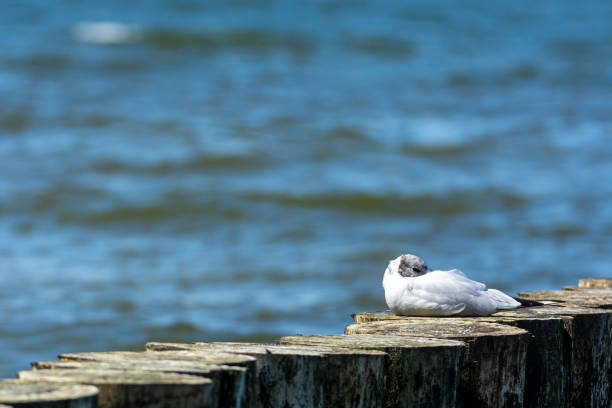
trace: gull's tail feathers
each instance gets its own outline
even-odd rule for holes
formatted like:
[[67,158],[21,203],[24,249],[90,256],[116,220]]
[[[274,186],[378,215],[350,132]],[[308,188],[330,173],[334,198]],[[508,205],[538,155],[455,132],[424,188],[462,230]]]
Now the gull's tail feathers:
[[562,301],[550,301],[544,300],[538,301],[516,297],[511,297],[520,303],[522,308],[523,307],[530,307],[541,306],[559,303],[565,303]]
[[494,289],[488,289],[487,292],[489,298],[496,302],[496,309],[513,309],[517,308],[522,305],[520,302],[498,290]]

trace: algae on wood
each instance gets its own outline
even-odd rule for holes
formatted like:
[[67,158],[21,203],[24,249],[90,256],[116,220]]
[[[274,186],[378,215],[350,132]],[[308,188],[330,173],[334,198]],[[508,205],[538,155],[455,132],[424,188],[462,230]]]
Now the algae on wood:
[[162,360],[153,359],[147,360],[126,358],[126,359],[108,362],[102,361],[41,361],[32,363],[33,369],[105,369],[151,371],[166,372],[195,375],[212,379],[212,384],[209,401],[210,407],[246,406],[242,403],[245,398],[244,391],[247,387],[246,380],[246,367],[206,364],[192,361]]
[[350,325],[346,327],[345,334],[372,334],[453,339],[464,341],[469,345],[462,360],[461,379],[458,394],[459,405],[464,407],[481,406],[519,407],[523,406],[525,368],[528,334],[525,330],[509,326],[491,323],[484,323],[468,318],[407,318],[400,321],[379,321]]
[[459,382],[461,358],[465,349],[465,344],[459,341],[421,338],[411,338],[396,336],[358,335],[310,335],[283,337],[277,342],[284,345],[293,345],[339,347],[380,350],[387,353],[385,369],[385,407],[409,407],[420,406],[443,407],[455,407],[457,403],[457,390]]
[[[17,408],[96,408],[98,405],[98,390],[95,386],[80,384],[76,384],[54,383],[41,381],[36,383],[25,382],[18,380],[0,380],[0,404],[11,404],[7,406]],[[0,405],[1,408],[7,405]]]
[[165,343],[147,343],[147,349],[152,351],[185,349],[213,352],[233,352],[250,355],[257,359],[257,375],[259,380],[258,397],[258,407],[326,407],[345,406],[358,407],[383,406],[385,353],[372,350],[358,350],[342,348],[293,346],[282,346],[271,344],[262,344],[225,342],[227,343],[205,343],[187,344]]
[[112,352],[66,353],[58,355],[61,360],[116,362],[131,361],[154,364],[158,362],[162,364],[172,364],[167,361],[175,361],[174,365],[178,365],[182,362],[189,362],[193,364],[210,365],[222,365],[237,366],[246,368],[245,379],[240,388],[235,388],[236,382],[223,381],[219,386],[213,385],[213,390],[217,395],[212,394],[212,399],[220,403],[232,405],[239,404],[243,407],[251,407],[255,406],[256,390],[256,360],[252,357],[235,353],[191,351],[169,351],[156,353],[123,351],[116,351]]
[[17,376],[21,381],[34,382],[45,381],[63,383],[76,383],[93,385],[99,390],[98,403],[100,408],[137,408],[152,407],[199,408],[210,405],[208,400],[211,386],[211,380],[205,378],[181,374],[144,371],[72,369],[52,369],[50,370],[20,371]]

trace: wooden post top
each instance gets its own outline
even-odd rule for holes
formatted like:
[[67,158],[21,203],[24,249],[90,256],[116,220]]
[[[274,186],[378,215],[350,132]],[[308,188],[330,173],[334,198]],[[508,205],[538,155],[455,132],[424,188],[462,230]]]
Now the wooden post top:
[[[476,322],[503,323],[513,320],[536,319],[561,319],[574,316],[581,315],[608,313],[607,309],[590,308],[581,306],[576,304],[569,304],[561,303],[557,305],[548,305],[500,311],[489,316],[479,317],[464,317],[458,319],[464,319]],[[444,325],[447,320],[452,318],[444,317],[436,317],[424,318],[394,315],[391,311],[384,311],[380,312],[364,312],[352,314],[355,323],[363,323],[375,321],[393,321],[400,322],[408,320],[421,319],[438,319],[439,325]]]
[[185,350],[183,351],[162,351],[154,353],[142,352],[121,351],[99,352],[71,353],[64,353],[59,355],[60,360],[93,361],[105,361],[110,362],[132,360],[150,361],[161,360],[193,361],[205,364],[230,365],[243,365],[256,362],[254,358],[250,356],[232,353],[214,352],[203,352],[196,350]]
[[596,308],[603,308],[607,309],[612,308],[612,288],[578,288],[575,290],[540,290],[520,292],[518,296],[528,299],[540,301],[553,301],[564,302],[563,306],[577,306]]
[[527,331],[515,327],[493,323],[481,322],[475,319],[467,318],[441,318],[419,317],[407,317],[400,320],[391,320],[373,321],[365,323],[348,325],[345,329],[345,334],[371,334],[405,336],[463,340],[481,337],[527,335]]
[[64,382],[69,383],[104,384],[184,384],[203,385],[212,384],[211,380],[206,378],[192,375],[164,372],[132,370],[89,368],[72,368],[70,369],[48,369],[29,371],[21,371],[17,373],[19,380],[37,381]]
[[58,401],[74,400],[91,397],[98,395],[98,389],[92,385],[74,384],[64,384],[52,382],[43,382],[31,383],[11,379],[13,380],[0,380],[0,403],[9,404],[23,404],[32,403],[40,401],[47,401],[51,402]]
[[455,340],[415,337],[406,338],[402,336],[380,335],[360,335],[338,334],[336,335],[318,335],[288,336],[278,339],[278,344],[290,345],[323,346],[378,349],[385,348],[420,348],[443,347],[464,347],[465,343]]
[[580,279],[578,286],[580,288],[612,288],[612,278],[589,278],[585,279]]
[[[179,346],[184,350],[191,350],[201,352],[232,352],[239,353],[256,357],[269,355],[314,356],[322,357],[327,355],[342,354],[363,354],[364,350],[357,348],[338,347],[331,344],[322,344],[310,347],[306,347],[296,344],[268,344],[225,342],[215,342],[207,343],[201,342],[190,344],[164,343],[150,342],[146,344],[147,350],[156,352],[168,350],[176,350]],[[375,354],[378,352],[372,351],[366,352]]]
[[148,371],[153,371],[177,373],[205,376],[218,371],[232,372],[241,373],[246,371],[246,368],[238,366],[207,364],[194,361],[160,360],[153,358],[150,361],[129,359],[113,361],[93,361],[73,360],[43,361],[33,362],[32,366],[34,370],[49,369],[79,369],[102,370],[106,369]]

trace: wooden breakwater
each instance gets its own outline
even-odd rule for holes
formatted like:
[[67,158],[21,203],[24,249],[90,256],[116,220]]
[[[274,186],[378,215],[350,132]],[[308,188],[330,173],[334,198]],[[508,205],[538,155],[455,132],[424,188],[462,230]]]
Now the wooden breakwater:
[[556,304],[501,312],[488,317],[468,318],[420,318],[395,316],[384,311],[353,314],[354,323],[347,326],[344,334],[282,337],[274,344],[235,343],[148,343],[142,352],[88,352],[59,354],[59,360],[32,362],[32,370],[17,372],[17,379],[0,380],[0,407],[226,407],[552,407],[612,407],[612,279],[585,279],[576,286],[553,291],[534,291],[519,293],[521,297],[537,300],[555,300]]

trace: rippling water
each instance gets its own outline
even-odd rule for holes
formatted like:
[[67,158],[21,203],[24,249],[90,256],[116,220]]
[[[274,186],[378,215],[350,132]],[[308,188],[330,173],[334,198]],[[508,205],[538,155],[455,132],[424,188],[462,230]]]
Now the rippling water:
[[570,2],[438,2],[241,1],[57,2],[20,1],[5,3],[0,18],[0,344],[0,374],[9,376],[32,360],[50,359],[59,352],[142,347],[147,340],[200,341],[222,339],[268,340],[280,335],[341,332],[351,312],[384,308],[380,282],[387,260],[407,251],[422,255],[433,268],[459,267],[474,278],[510,292],[573,285],[580,277],[609,276],[612,232],[612,4],[606,1]]

